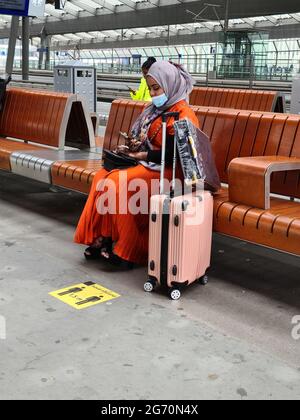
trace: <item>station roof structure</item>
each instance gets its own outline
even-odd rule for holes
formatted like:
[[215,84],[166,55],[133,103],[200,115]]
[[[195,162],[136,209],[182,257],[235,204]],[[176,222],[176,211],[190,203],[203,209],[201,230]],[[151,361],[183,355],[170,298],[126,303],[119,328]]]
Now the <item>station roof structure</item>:
[[[47,4],[44,18],[33,18],[30,27],[30,35],[34,44],[39,45],[41,35],[51,36],[51,48],[57,50],[63,50],[78,47],[82,49],[105,48],[140,47],[144,46],[186,44],[218,41],[220,32],[222,33],[226,7],[226,0],[212,0],[213,2],[194,0],[62,0],[63,10],[56,10],[53,5]],[[246,30],[268,31],[270,38],[291,38],[300,36],[300,2],[296,0],[229,0],[229,28],[233,30]],[[2,15],[0,19],[0,38],[9,38],[10,17]]]

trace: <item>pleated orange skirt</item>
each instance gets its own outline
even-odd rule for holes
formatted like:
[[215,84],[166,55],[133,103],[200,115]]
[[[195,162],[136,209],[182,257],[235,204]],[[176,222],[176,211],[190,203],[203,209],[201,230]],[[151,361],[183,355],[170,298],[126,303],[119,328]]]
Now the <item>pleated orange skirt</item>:
[[[80,219],[75,235],[75,242],[81,244],[92,245],[99,237],[112,238],[114,245],[114,253],[123,259],[138,264],[147,264],[148,256],[149,226],[149,207],[151,195],[159,193],[159,183],[160,173],[140,165],[122,171],[118,170],[108,172],[104,169],[98,172],[95,176],[87,202]],[[172,168],[166,168],[165,178],[170,181],[172,176]],[[137,198],[142,196],[142,200]]]

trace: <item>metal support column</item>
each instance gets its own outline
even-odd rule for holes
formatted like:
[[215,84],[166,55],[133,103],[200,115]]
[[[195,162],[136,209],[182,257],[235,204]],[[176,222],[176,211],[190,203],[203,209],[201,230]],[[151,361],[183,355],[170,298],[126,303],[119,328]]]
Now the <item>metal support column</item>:
[[39,56],[38,69],[41,70],[43,69],[44,54],[45,42],[45,37],[42,33],[40,39],[41,40],[40,43]]
[[22,20],[22,79],[25,80],[29,80],[29,45],[30,39],[29,18],[27,17],[23,17]]
[[254,57],[255,56],[251,55],[250,62],[250,70],[249,87],[251,89],[253,89],[255,77],[255,64]]
[[48,35],[46,38],[46,51],[45,55],[46,57],[45,64],[45,68],[46,70],[50,70],[50,52],[51,40],[51,36]]
[[228,32],[229,28],[229,14],[230,0],[226,0],[225,10],[225,14],[224,31],[225,33]]
[[206,85],[208,88],[209,84],[209,71],[210,61],[211,60],[207,59],[206,68]]
[[6,74],[8,75],[12,75],[15,52],[16,42],[18,36],[19,24],[19,17],[17,16],[12,16],[11,23],[10,35],[9,39],[8,52],[6,64]]

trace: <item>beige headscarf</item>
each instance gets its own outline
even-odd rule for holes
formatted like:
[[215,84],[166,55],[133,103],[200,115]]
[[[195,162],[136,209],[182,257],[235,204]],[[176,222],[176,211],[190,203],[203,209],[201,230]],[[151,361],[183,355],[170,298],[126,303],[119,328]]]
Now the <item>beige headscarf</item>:
[[168,102],[164,105],[163,109],[167,109],[182,100],[186,100],[188,102],[189,98],[189,94],[192,92],[195,81],[192,77],[181,65],[166,61],[158,61],[152,65],[147,75],[150,76],[157,81],[157,82],[163,89],[165,93],[168,98]]
[[153,121],[165,111],[182,100],[189,101],[189,95],[191,92],[195,83],[194,79],[192,77],[181,65],[172,63],[167,61],[158,61],[152,65],[148,73],[147,77],[150,76],[159,84],[164,91],[169,100],[167,102],[163,107],[157,108],[152,104],[149,105],[140,116],[132,127],[131,134],[133,138],[139,138],[142,131],[143,137],[142,141],[144,141],[146,137],[150,126]]

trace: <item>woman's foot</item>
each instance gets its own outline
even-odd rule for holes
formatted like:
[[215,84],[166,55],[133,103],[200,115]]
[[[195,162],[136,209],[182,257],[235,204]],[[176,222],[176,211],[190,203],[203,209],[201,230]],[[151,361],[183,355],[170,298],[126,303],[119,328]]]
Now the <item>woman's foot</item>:
[[105,238],[101,237],[96,240],[93,244],[93,245],[89,247],[85,250],[84,255],[87,260],[94,260],[101,259],[102,257],[102,251],[106,251],[111,252],[112,248],[112,242],[111,238]]
[[134,268],[134,263],[128,261],[121,258],[115,254],[111,251],[106,250],[103,248],[101,252],[101,254],[104,259],[115,267],[117,267],[123,270],[130,270]]

